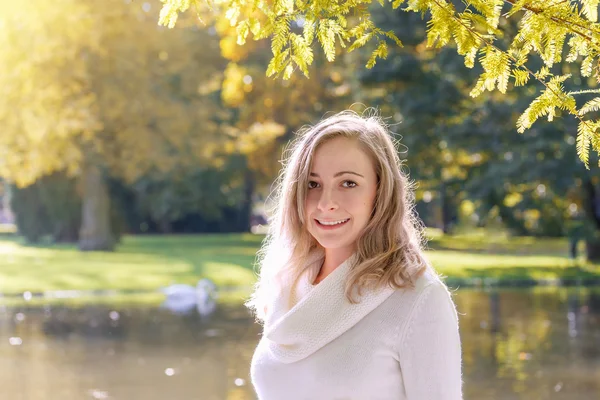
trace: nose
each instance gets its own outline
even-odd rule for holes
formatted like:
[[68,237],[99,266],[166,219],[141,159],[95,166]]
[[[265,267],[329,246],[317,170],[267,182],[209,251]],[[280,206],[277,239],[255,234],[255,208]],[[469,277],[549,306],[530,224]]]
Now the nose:
[[337,209],[338,205],[333,193],[332,190],[327,190],[323,189],[321,193],[318,203],[317,208],[318,206],[319,211],[332,211]]

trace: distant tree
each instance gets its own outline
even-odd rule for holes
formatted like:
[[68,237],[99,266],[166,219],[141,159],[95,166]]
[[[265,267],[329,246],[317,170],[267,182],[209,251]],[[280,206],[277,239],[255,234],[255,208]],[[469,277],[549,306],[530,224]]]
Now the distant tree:
[[79,245],[82,250],[111,250],[115,243],[110,220],[111,209],[107,178],[112,175],[132,184],[141,177],[166,174],[184,165],[210,165],[225,139],[220,133],[220,121],[227,120],[227,112],[205,91],[216,81],[219,86],[226,61],[221,57],[217,37],[194,26],[174,31],[156,25],[157,15],[149,12],[149,3],[125,2],[121,0],[106,0],[100,8],[94,1],[68,0],[33,0],[25,2],[0,2],[0,107],[0,175],[23,188],[48,175],[58,172],[80,179],[82,209]]
[[[417,198],[422,199],[423,193],[427,193],[429,204],[439,206],[441,226],[447,230],[454,218],[462,201],[473,204],[482,224],[489,218],[500,217],[507,228],[516,234],[563,235],[565,230],[565,220],[574,207],[582,208],[582,198],[588,198],[580,183],[598,174],[584,168],[583,163],[576,161],[575,136],[577,127],[574,120],[563,118],[551,123],[541,123],[531,128],[527,135],[508,135],[519,116],[517,110],[526,107],[528,94],[534,90],[532,81],[503,95],[493,92],[475,98],[469,97],[470,83],[478,74],[477,68],[469,69],[463,68],[463,59],[451,49],[429,49],[423,44],[421,21],[418,15],[399,11],[385,12],[378,10],[372,14],[376,24],[384,29],[392,29],[405,46],[391,49],[387,61],[357,73],[361,78],[367,103],[379,106],[385,115],[393,115],[400,124],[392,126],[402,137],[401,143],[409,149],[403,153],[412,176],[418,181]],[[579,71],[572,71],[574,78],[582,79]],[[570,68],[571,64],[564,62],[559,67]],[[590,221],[596,218],[588,213]]]

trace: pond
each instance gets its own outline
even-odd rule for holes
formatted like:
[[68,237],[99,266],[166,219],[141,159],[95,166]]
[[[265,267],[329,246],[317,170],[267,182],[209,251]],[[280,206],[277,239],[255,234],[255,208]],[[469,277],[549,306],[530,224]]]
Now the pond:
[[[0,397],[13,400],[59,399],[64,400],[98,399],[145,400],[181,399],[226,400],[256,399],[248,378],[250,360],[261,331],[246,310],[239,306],[221,305],[210,318],[204,319],[197,315],[176,315],[157,306],[112,305],[104,303],[76,305],[61,304],[0,306]],[[463,350],[465,399],[600,399],[600,288],[559,288],[539,287],[526,289],[458,290],[454,296],[459,310]]]

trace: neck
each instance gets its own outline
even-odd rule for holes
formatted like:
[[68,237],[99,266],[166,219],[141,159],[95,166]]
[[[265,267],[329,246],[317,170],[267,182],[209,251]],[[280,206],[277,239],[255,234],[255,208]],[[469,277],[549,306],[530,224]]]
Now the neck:
[[327,275],[333,271],[354,253],[355,248],[350,246],[345,248],[325,249],[325,256],[321,271],[323,274]]

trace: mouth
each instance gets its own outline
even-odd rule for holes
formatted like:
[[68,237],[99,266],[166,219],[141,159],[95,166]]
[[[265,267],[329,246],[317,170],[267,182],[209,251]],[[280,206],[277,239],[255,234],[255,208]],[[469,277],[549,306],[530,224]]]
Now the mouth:
[[328,221],[315,219],[316,222],[319,227],[326,229],[334,229],[342,226],[346,224],[350,219],[351,218],[345,218],[347,219],[334,220]]

